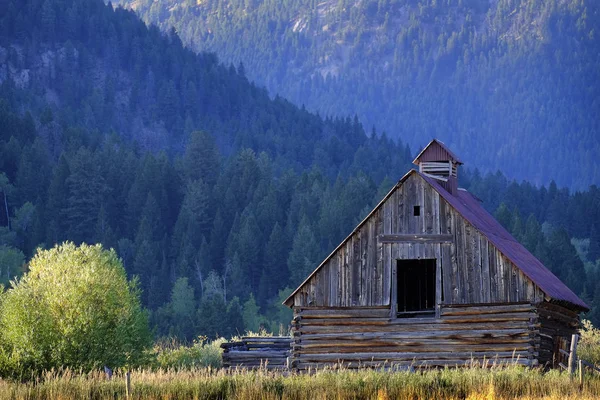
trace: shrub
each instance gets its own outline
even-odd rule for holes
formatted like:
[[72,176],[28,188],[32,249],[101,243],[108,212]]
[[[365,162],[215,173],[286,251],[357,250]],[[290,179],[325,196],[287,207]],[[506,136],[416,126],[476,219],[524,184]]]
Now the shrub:
[[581,339],[578,345],[578,356],[583,359],[600,366],[600,329],[594,327],[590,320],[582,320],[583,327],[580,332]]
[[111,367],[134,366],[142,362],[146,350],[152,343],[146,314],[140,304],[137,281],[128,282],[125,271],[114,250],[107,251],[102,249],[101,245],[76,247],[73,243],[66,243],[49,250],[39,250],[30,263],[29,272],[3,295],[0,308],[0,374],[25,377],[54,368],[66,368],[92,370],[106,365]]
[[173,341],[169,343],[162,343],[155,346],[155,351],[157,355],[158,366],[165,369],[188,369],[202,367],[210,367],[217,368],[222,366],[222,350],[219,345],[227,341],[222,337],[211,342],[207,342],[205,337],[200,337],[195,340],[191,346],[185,346]]

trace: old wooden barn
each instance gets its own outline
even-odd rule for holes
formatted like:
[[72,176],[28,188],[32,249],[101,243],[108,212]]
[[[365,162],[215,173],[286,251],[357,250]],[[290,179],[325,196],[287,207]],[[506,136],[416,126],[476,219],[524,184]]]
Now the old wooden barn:
[[589,307],[504,229],[482,206],[479,200],[457,185],[457,168],[462,162],[442,143],[434,139],[414,160],[419,169],[409,171],[375,208],[283,303],[294,309],[291,366],[300,369],[343,364],[348,367],[392,365],[433,366],[468,365],[474,362],[515,362],[525,365],[552,365],[579,325],[578,313]]

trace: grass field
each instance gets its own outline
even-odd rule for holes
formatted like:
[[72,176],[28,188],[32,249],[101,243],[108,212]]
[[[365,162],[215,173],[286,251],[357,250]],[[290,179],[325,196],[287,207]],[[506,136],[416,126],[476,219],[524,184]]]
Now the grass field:
[[[518,367],[483,369],[482,368],[432,370],[421,372],[390,372],[367,370],[318,371],[311,374],[282,374],[263,371],[227,371],[207,368],[181,371],[149,370],[135,371],[131,373],[132,398],[138,399],[396,399],[600,399],[600,377],[588,375],[581,390],[577,379],[571,380],[567,374],[556,371],[545,373]],[[0,399],[112,399],[125,397],[125,380],[123,375],[117,374],[110,381],[100,372],[81,374],[66,371],[61,373],[51,372],[36,380],[28,383],[20,383],[0,380]]]

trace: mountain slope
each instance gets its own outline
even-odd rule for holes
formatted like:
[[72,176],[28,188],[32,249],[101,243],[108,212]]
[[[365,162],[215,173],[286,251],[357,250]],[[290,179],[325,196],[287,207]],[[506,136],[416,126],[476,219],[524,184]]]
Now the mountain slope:
[[[0,252],[0,285],[6,285],[23,271],[25,263],[38,247],[50,247],[63,241],[99,243],[116,249],[128,273],[139,277],[144,305],[153,310],[153,321],[159,335],[174,335],[191,340],[199,335],[227,334],[259,328],[242,324],[240,307],[246,302],[255,313],[257,303],[270,320],[259,319],[276,330],[280,322],[287,324],[292,317],[278,309],[282,290],[297,283],[289,276],[292,270],[302,277],[352,226],[363,210],[376,200],[378,186],[388,190],[391,182],[407,170],[412,155],[406,146],[380,135],[367,136],[357,119],[323,119],[280,98],[271,99],[265,90],[250,84],[238,68],[222,66],[212,54],[197,54],[183,47],[178,37],[146,26],[133,12],[113,8],[98,0],[16,0],[0,3]],[[173,305],[182,295],[186,299],[184,310]]]
[[[227,154],[244,147],[266,152],[285,167],[300,171],[316,162],[329,175],[335,177],[343,163],[345,171],[352,164],[354,154],[368,139],[359,123],[349,119],[324,119],[299,108],[280,98],[270,99],[266,91],[249,83],[241,70],[221,65],[213,54],[196,54],[185,48],[175,33],[163,35],[157,28],[148,28],[131,12],[106,6],[98,1],[13,1],[4,3],[0,31],[0,80],[5,97],[21,109],[29,109],[40,112],[46,107],[59,111],[60,119],[70,124],[106,132],[113,130],[124,140],[137,142],[141,149],[155,151],[166,149],[171,154],[181,153],[190,132],[200,129],[213,133],[221,151]],[[56,158],[63,149],[58,147],[50,149]],[[400,165],[406,162],[402,154]]]
[[[289,311],[279,308],[282,299],[352,230],[409,167],[411,151],[381,134],[366,136],[358,120],[322,118],[279,98],[270,99],[265,90],[252,86],[236,68],[222,66],[212,54],[197,55],[183,47],[176,35],[146,27],[133,13],[103,5],[101,0],[14,0],[0,4],[0,56],[0,286],[19,274],[37,247],[50,247],[65,240],[100,244],[117,250],[129,275],[138,275],[143,302],[151,311],[157,336],[171,335],[190,340],[200,335],[231,335],[261,326],[276,330],[290,321]],[[573,194],[552,184],[548,189],[508,181],[502,174],[488,175],[461,173],[462,184],[482,199],[489,211],[497,210],[498,219],[572,289],[586,298],[600,299],[600,236],[596,228],[600,217],[600,194],[597,187]],[[600,301],[596,300],[592,318],[600,322]],[[580,257],[571,243],[572,236],[577,239]]]
[[512,0],[445,2],[434,0],[340,0],[279,2],[259,0],[248,1],[118,0],[118,4],[133,8],[146,20],[166,30],[174,26],[184,41],[198,50],[214,51],[227,62],[244,62],[248,76],[269,89],[324,115],[357,115],[366,126],[374,126],[406,141],[415,149],[434,136],[444,140],[470,163],[492,171],[500,169],[511,176],[523,177],[540,184],[555,179],[559,184],[581,187],[600,181],[600,168],[595,160],[600,151],[600,93],[597,72],[600,67],[600,14],[597,2],[589,0]]

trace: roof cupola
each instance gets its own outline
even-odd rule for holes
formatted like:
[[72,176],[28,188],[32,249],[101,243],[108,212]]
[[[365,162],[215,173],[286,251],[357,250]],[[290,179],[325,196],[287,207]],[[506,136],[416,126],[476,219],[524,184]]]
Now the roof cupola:
[[418,155],[412,162],[419,166],[419,171],[423,174],[439,181],[441,186],[451,194],[455,194],[457,189],[457,174],[458,166],[464,163],[442,142],[434,138]]

